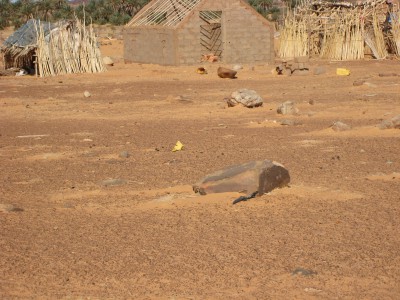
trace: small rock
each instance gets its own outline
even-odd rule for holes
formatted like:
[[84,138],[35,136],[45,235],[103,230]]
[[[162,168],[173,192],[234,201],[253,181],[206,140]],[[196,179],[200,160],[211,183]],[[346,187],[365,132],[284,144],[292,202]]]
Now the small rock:
[[331,126],[331,128],[335,131],[344,131],[351,130],[351,126],[348,125],[340,121],[338,121],[334,122]]
[[253,90],[243,89],[239,89],[241,90],[236,91],[231,94],[231,97],[226,99],[226,101],[229,107],[233,107],[239,104],[241,104],[246,107],[250,108],[262,106],[263,104],[263,100],[261,96],[257,94],[258,93]]
[[298,114],[299,111],[295,106],[294,102],[290,101],[287,101],[283,103],[278,107],[277,112],[279,114],[287,115],[289,114],[294,115]]
[[310,99],[308,103],[311,105],[315,105],[315,100],[311,99],[311,101]]
[[233,66],[232,70],[237,71],[241,70],[242,68],[243,70],[243,66],[238,64],[237,64]]
[[293,69],[292,75],[295,76],[300,76],[309,75],[309,70],[307,69],[295,69],[294,71]]
[[91,93],[89,91],[85,91],[84,93],[84,97],[87,98],[91,97]]
[[360,86],[365,84],[366,80],[364,79],[358,79],[353,82],[353,86]]
[[400,76],[400,75],[399,75],[396,73],[379,73],[379,75],[377,76],[382,77],[393,77]]
[[267,160],[262,161],[254,161],[239,165],[235,165],[208,175],[193,186],[193,190],[197,193],[204,195],[212,193],[237,192],[241,192],[250,195],[257,192],[259,196],[269,192],[277,188],[280,188],[288,185],[290,181],[289,171],[279,163]]
[[115,186],[122,185],[126,183],[126,181],[122,179],[108,179],[103,181],[102,180],[101,185],[106,186]]
[[127,151],[122,151],[119,155],[120,158],[129,158],[130,156],[129,152]]
[[23,209],[15,206],[11,204],[0,204],[0,213],[18,212],[20,212],[24,211]]
[[280,124],[282,125],[291,126],[296,126],[301,125],[301,122],[296,121],[296,120],[295,120],[286,119],[282,120]]
[[388,120],[381,121],[383,122],[377,126],[379,127],[377,128],[384,129],[400,129],[400,115],[398,115]]
[[292,275],[297,275],[308,276],[317,275],[317,272],[316,272],[312,270],[301,268],[296,268],[292,273]]
[[313,72],[314,75],[321,75],[326,73],[326,68],[322,66],[319,66],[315,68]]
[[108,66],[113,66],[114,64],[113,60],[108,56],[104,56],[106,57],[103,57],[103,63]]
[[232,79],[236,78],[237,71],[221,67],[219,67],[217,71],[218,76],[221,78],[228,78]]

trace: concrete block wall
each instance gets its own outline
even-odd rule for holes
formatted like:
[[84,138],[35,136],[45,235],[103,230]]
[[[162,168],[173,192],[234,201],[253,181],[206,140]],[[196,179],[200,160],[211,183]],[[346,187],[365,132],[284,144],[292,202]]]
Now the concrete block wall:
[[190,14],[190,18],[181,26],[177,30],[177,36],[176,34],[177,42],[177,60],[178,64],[189,65],[198,63],[201,59],[200,29],[201,21],[200,23],[199,11],[195,11]]
[[232,63],[259,63],[270,62],[274,60],[274,42],[273,38],[274,30],[272,24],[268,24],[261,16],[255,14],[252,9],[238,1],[234,1],[226,11],[224,16],[225,34],[224,61]]
[[146,27],[129,27],[124,29],[124,59],[126,63],[136,62],[141,63],[151,63],[165,65],[176,65],[176,49],[175,36],[176,32],[170,28]]
[[244,5],[241,1],[224,0],[220,1],[208,0],[201,4],[181,26],[177,30],[177,64],[194,64],[200,61],[203,49],[200,44],[200,28],[201,22],[199,16],[199,11],[222,11],[222,18],[223,54],[223,62],[228,63],[262,63],[274,61],[274,41],[273,37],[274,31],[272,24],[263,19],[263,17],[257,14],[248,5]]
[[222,11],[222,30],[223,48],[222,63],[262,63],[274,61],[274,26],[259,15],[245,2],[238,0],[205,0],[176,28],[154,27],[127,27],[124,31],[124,57],[126,62],[132,62],[153,63],[165,65],[192,65],[200,62],[203,49],[200,42],[200,26],[202,22],[199,16],[199,11]]

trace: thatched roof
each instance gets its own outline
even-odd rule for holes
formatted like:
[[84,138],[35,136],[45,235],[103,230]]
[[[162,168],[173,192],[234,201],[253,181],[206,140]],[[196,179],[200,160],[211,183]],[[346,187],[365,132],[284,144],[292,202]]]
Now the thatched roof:
[[46,36],[50,31],[58,26],[58,25],[33,19],[30,19],[10,36],[4,42],[2,46],[6,48],[14,46],[24,48],[28,46],[37,45],[37,34],[39,25]]

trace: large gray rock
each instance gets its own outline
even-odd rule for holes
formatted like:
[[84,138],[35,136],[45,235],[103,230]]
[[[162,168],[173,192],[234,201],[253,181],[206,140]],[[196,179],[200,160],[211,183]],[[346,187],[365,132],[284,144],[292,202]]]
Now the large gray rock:
[[400,115],[397,115],[391,119],[382,121],[382,122],[378,127],[381,129],[400,129]]
[[259,196],[260,195],[267,193],[277,188],[283,187],[289,184],[290,178],[288,170],[279,163],[267,160],[262,161],[254,161],[239,165],[232,166],[208,175],[193,186],[193,190],[197,193],[204,195],[212,193],[235,192],[239,192],[250,195],[257,191]]
[[257,94],[258,93],[253,90],[243,89],[239,89],[241,90],[236,91],[231,94],[231,97],[226,99],[228,106],[231,107],[241,104],[246,107],[251,108],[261,106],[263,105],[263,100],[261,96]]

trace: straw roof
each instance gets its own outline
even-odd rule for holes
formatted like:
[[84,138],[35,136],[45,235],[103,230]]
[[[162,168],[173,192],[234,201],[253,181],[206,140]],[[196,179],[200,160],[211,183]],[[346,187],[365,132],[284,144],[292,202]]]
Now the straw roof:
[[10,36],[4,42],[2,48],[13,47],[11,46],[20,47],[25,47],[30,46],[37,45],[37,36],[38,28],[41,27],[45,35],[48,35],[52,29],[58,27],[58,25],[46,22],[41,22],[38,20],[30,19]]
[[[143,26],[154,26],[173,27],[177,27],[180,23],[202,0],[153,0],[138,13],[136,15],[127,25],[128,27]],[[208,16],[211,18],[213,16]]]

